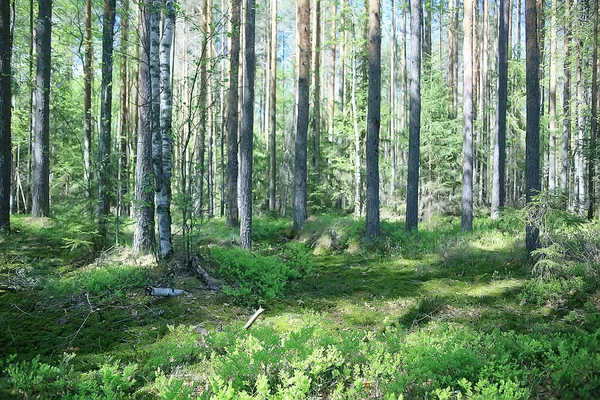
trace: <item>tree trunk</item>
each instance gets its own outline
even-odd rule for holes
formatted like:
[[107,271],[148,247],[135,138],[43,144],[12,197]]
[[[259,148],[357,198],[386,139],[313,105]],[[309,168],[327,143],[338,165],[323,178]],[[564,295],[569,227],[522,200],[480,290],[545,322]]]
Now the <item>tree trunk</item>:
[[253,152],[254,108],[255,62],[255,0],[246,0],[245,46],[245,70],[242,123],[240,151],[240,173],[241,177],[240,182],[241,201],[240,214],[240,239],[242,249],[252,249],[252,211],[253,207],[252,188],[252,182],[253,170],[252,166]]
[[122,4],[123,8],[121,16],[121,46],[120,97],[121,101],[120,122],[119,154],[118,169],[118,196],[119,216],[129,215],[130,209],[128,199],[130,174],[129,171],[129,157],[130,121],[129,102],[128,79],[128,65],[129,59],[128,55],[129,29],[129,0],[124,0]]
[[37,26],[36,46],[37,50],[37,64],[35,98],[35,136],[33,146],[33,181],[32,214],[36,217],[45,217],[49,216],[50,195],[49,190],[49,175],[50,171],[49,152],[49,124],[50,120],[49,105],[51,62],[51,40],[52,0],[39,0],[39,12]]
[[369,0],[369,39],[368,43],[369,55],[369,74],[368,97],[367,126],[366,153],[367,192],[366,201],[366,238],[370,240],[380,235],[380,222],[379,175],[379,142],[381,90],[381,36],[380,5],[379,0]]
[[472,93],[473,89],[472,80],[473,71],[472,54],[473,24],[472,11],[472,0],[464,0],[464,7],[463,30],[464,31],[463,54],[463,70],[464,74],[463,81],[463,160],[462,164],[463,170],[461,211],[461,225],[463,230],[468,231],[472,231],[473,213],[473,104]]
[[270,31],[269,54],[269,111],[268,121],[269,125],[269,139],[270,143],[269,148],[269,210],[273,212],[276,208],[276,135],[277,127],[276,114],[277,106],[276,102],[277,84],[277,0],[270,0]]
[[595,192],[594,183],[595,179],[596,159],[597,117],[597,97],[598,43],[598,0],[594,0],[593,4],[594,8],[594,25],[593,46],[592,69],[591,108],[591,118],[590,147],[590,151],[588,163],[588,186],[587,190],[588,194],[588,208],[587,217],[589,220],[593,220],[595,209]]
[[575,150],[575,210],[579,215],[583,216],[585,211],[585,175],[584,148],[584,144],[585,128],[584,124],[585,120],[583,109],[584,105],[584,96],[582,70],[582,49],[583,45],[581,35],[581,29],[579,23],[579,14],[578,2],[576,1],[573,8],[575,12],[572,20],[574,27],[574,39],[576,46],[576,86],[577,134]]
[[154,200],[155,184],[153,176],[152,151],[152,115],[152,97],[150,75],[150,17],[152,5],[152,0],[144,0],[140,10],[140,41],[141,48],[139,62],[138,117],[139,115],[137,141],[136,172],[135,201],[134,208],[135,225],[132,248],[135,254],[147,254],[154,250],[155,241],[154,220]]
[[111,136],[112,114],[112,96],[113,54],[114,32],[116,0],[104,0],[102,48],[103,46],[102,59],[101,115],[100,118],[100,133],[98,145],[98,232],[101,237],[105,237],[107,233],[107,224],[106,219],[110,210],[110,197],[112,192],[111,183]]
[[396,33],[397,29],[396,20],[396,1],[392,0],[392,21],[391,44],[390,75],[390,136],[391,158],[390,196],[395,207],[395,198],[397,174],[397,142],[396,138],[397,124],[397,44]]
[[295,171],[294,178],[295,182],[294,205],[294,231],[297,232],[302,228],[307,218],[307,138],[309,107],[309,91],[310,53],[311,49],[310,38],[310,0],[297,0],[297,7],[298,64],[297,106],[297,110],[295,148]]
[[361,138],[358,123],[358,116],[356,96],[356,89],[357,85],[356,78],[358,71],[356,67],[356,45],[355,48],[355,54],[353,54],[352,63],[352,68],[353,72],[352,76],[351,99],[354,139],[354,214],[357,218],[361,216],[362,207],[361,194],[361,155],[360,151],[361,145]]
[[550,136],[548,161],[549,165],[548,172],[548,189],[552,192],[556,189],[557,185],[556,162],[556,149],[557,145],[556,130],[557,123],[556,112],[556,77],[557,69],[556,65],[557,61],[556,52],[557,52],[556,33],[557,29],[556,18],[557,7],[556,6],[556,0],[551,0],[551,17],[550,38],[549,95],[549,134]]
[[456,118],[456,108],[457,104],[454,95],[455,87],[458,83],[454,81],[455,60],[454,56],[457,43],[455,27],[455,9],[457,6],[454,0],[449,0],[449,13],[448,36],[448,47],[449,45],[448,57],[449,61],[448,66],[448,71],[447,75],[450,89],[452,92],[450,112],[452,118]]
[[[526,122],[526,202],[530,203],[533,198],[541,188],[540,181],[539,148],[540,142],[540,54],[538,36],[538,21],[536,0],[526,0],[526,80],[527,94],[526,107],[527,111]],[[539,229],[531,223],[526,224],[526,248],[529,253],[539,247]]]
[[159,256],[164,259],[173,251],[171,231],[171,214],[170,210],[171,204],[172,148],[172,99],[171,76],[171,50],[175,20],[175,9],[172,1],[165,1],[163,30],[160,45],[160,120],[161,142],[161,165],[162,183],[156,197],[159,238]]
[[423,22],[423,29],[422,33],[423,37],[423,57],[424,71],[426,75],[429,74],[431,68],[432,46],[432,2],[428,1],[425,1],[422,6]]
[[200,70],[200,84],[199,103],[200,123],[197,131],[195,151],[196,156],[195,165],[195,216],[199,218],[203,218],[205,202],[204,193],[204,184],[206,173],[205,163],[207,122],[208,116],[208,69],[207,65],[209,61],[207,56],[207,52],[209,37],[208,0],[201,0],[201,11],[201,33],[202,37],[201,41]]
[[421,110],[420,81],[421,75],[420,71],[421,63],[421,4],[420,0],[411,0],[411,56],[410,79],[410,120],[409,143],[407,190],[406,221],[406,227],[407,231],[417,230],[418,224],[419,198],[418,199],[419,175],[420,141],[420,124]]
[[[330,145],[333,144],[335,108],[335,102],[336,58],[337,23],[338,16],[337,1],[332,1],[332,14],[331,41],[330,54],[331,52],[331,69],[330,82],[329,107],[328,134],[329,138],[328,139]],[[331,160],[329,157],[328,161],[328,165],[331,165]]]
[[565,198],[563,205],[565,209],[567,208],[569,191],[569,167],[571,132],[571,109],[570,105],[571,95],[571,70],[570,51],[571,47],[570,18],[570,5],[568,1],[563,4],[565,8],[564,21],[564,45],[565,57],[564,61],[563,104],[563,118],[562,141],[561,168],[561,179],[560,181],[562,194]]
[[84,154],[83,152],[84,167],[83,174],[86,193],[86,198],[89,204],[90,218],[93,213],[91,185],[92,186],[90,175],[91,173],[90,156],[91,152],[93,129],[92,114],[92,95],[93,73],[92,62],[93,58],[92,35],[92,0],[86,0],[85,9],[85,51],[84,74]]
[[227,133],[227,199],[226,216],[228,226],[238,226],[238,205],[237,201],[238,191],[237,185],[238,175],[238,99],[239,95],[238,90],[238,83],[240,43],[240,22],[241,0],[232,0],[231,32],[230,53],[230,71],[228,98]]
[[500,208],[504,206],[505,196],[506,125],[507,100],[508,62],[508,33],[509,17],[508,0],[500,0],[499,11],[498,55],[497,105],[496,122],[496,130],[494,139],[493,162],[492,200],[491,213],[492,219],[498,219],[500,215]]
[[0,232],[10,230],[11,164],[11,124],[12,86],[11,59],[12,44],[11,31],[11,14],[9,1],[3,1],[0,5],[0,118],[3,122],[0,125]]
[[315,32],[314,55],[314,112],[313,125],[314,129],[313,146],[313,164],[315,176],[315,183],[318,185],[320,181],[320,138],[321,134],[320,130],[321,118],[320,113],[321,101],[320,97],[321,93],[320,75],[321,53],[321,0],[315,0]]

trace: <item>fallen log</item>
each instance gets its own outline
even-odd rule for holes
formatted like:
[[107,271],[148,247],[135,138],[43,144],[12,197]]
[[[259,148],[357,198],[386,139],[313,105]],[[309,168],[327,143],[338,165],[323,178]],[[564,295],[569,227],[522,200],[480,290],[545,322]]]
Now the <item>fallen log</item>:
[[213,278],[202,266],[201,258],[196,255],[190,259],[190,267],[194,270],[201,280],[209,289],[213,291],[220,292],[222,287],[226,283],[219,279]]
[[158,287],[154,287],[150,285],[147,285],[145,289],[146,294],[150,296],[167,297],[175,297],[179,296],[185,292],[181,289],[165,288]]

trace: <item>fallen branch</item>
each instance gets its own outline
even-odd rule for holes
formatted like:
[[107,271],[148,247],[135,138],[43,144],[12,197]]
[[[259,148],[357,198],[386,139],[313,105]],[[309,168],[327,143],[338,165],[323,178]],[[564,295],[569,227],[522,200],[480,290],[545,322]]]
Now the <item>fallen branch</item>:
[[244,328],[246,330],[250,328],[251,326],[262,313],[264,311],[265,311],[261,306],[248,321],[245,325]]
[[167,297],[175,297],[179,296],[185,292],[181,289],[165,288],[158,287],[154,287],[150,285],[147,285],[145,289],[146,294],[150,296]]
[[11,285],[7,284],[0,284],[0,291],[8,291],[15,292],[18,290],[16,286]]
[[221,280],[213,278],[202,266],[202,262],[198,256],[193,256],[190,261],[190,265],[192,269],[196,272],[199,277],[208,288],[213,291],[220,292],[221,288],[225,283]]

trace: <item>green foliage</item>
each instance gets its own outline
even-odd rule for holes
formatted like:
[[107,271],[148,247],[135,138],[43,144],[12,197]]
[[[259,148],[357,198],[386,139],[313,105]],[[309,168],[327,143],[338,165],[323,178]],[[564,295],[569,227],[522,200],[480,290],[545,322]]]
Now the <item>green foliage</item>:
[[427,323],[433,318],[435,314],[439,313],[445,303],[441,297],[437,296],[431,297],[423,297],[417,300],[417,303],[413,306],[404,314],[400,320],[400,323],[404,326],[409,328]]

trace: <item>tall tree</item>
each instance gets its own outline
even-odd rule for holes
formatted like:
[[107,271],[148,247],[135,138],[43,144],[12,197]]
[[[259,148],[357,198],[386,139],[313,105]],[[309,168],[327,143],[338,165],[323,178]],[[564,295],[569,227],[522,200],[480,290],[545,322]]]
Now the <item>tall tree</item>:
[[196,186],[195,213],[197,217],[201,217],[205,213],[203,208],[205,203],[204,192],[204,184],[206,173],[205,163],[207,122],[209,113],[208,104],[208,52],[207,50],[210,37],[209,29],[208,6],[208,0],[201,0],[201,29],[202,41],[200,58],[200,92],[199,97],[200,123],[197,132],[195,151],[196,159]]
[[100,130],[100,135],[98,145],[98,231],[103,238],[107,234],[106,218],[110,210],[111,180],[111,136],[112,114],[112,88],[114,31],[116,0],[105,0],[103,12],[102,63],[101,109]]
[[10,231],[10,225],[11,165],[11,115],[12,93],[11,86],[12,82],[11,63],[11,52],[12,48],[11,37],[11,22],[10,1],[3,1],[0,5],[0,119],[3,121],[0,125],[0,231]]
[[369,55],[369,75],[368,98],[367,125],[366,156],[367,182],[366,211],[366,233],[367,239],[377,238],[380,233],[379,168],[379,144],[381,89],[381,36],[380,5],[379,0],[369,0],[369,39],[368,43]]
[[321,0],[315,0],[315,30],[314,53],[314,88],[313,127],[314,131],[313,142],[313,164],[316,184],[318,184],[320,180],[320,151],[321,121],[320,109],[321,95],[320,69],[321,61]]
[[424,69],[427,74],[430,70],[431,66],[432,48],[432,1],[425,1],[422,6],[423,24],[423,29],[422,33],[423,39],[423,47]]
[[598,64],[598,0],[594,0],[593,5],[594,9],[593,13],[594,17],[593,51],[592,62],[592,77],[591,100],[591,120],[590,145],[589,143],[590,151],[588,163],[588,204],[587,219],[592,220],[594,216],[596,204],[595,197],[595,189],[594,187],[596,167],[596,150],[597,128],[598,123],[597,116],[597,88],[598,84],[597,80]]
[[52,16],[52,0],[38,0],[39,10],[37,25],[36,47],[37,51],[37,65],[35,95],[35,134],[33,148],[33,181],[32,214],[36,217],[45,217],[49,216],[50,195],[49,188],[50,161],[49,156],[49,129],[50,117],[49,113],[51,62],[51,38]]
[[392,17],[391,48],[390,71],[390,130],[391,162],[390,195],[393,201],[395,199],[397,172],[397,145],[396,141],[397,121],[397,44],[396,1],[392,0]]
[[562,141],[561,164],[561,178],[560,182],[562,194],[566,198],[563,204],[566,210],[568,202],[566,199],[568,195],[569,185],[569,167],[571,132],[571,109],[570,105],[571,95],[571,70],[570,51],[571,47],[570,20],[570,6],[569,2],[564,2],[565,9],[564,14],[564,50],[565,54],[563,72],[564,70],[563,93],[563,118]]
[[172,196],[171,191],[172,161],[172,99],[171,76],[171,50],[175,20],[175,12],[174,3],[170,0],[165,0],[163,30],[160,45],[160,114],[162,183],[156,197],[159,237],[159,256],[164,259],[172,252],[171,215],[170,209]]
[[[85,7],[85,50],[84,73],[84,154],[83,152],[84,168],[83,173],[87,199],[90,201],[90,207],[92,207],[91,198],[91,181],[90,176],[91,170],[90,157],[92,142],[92,132],[93,128],[92,115],[92,90],[93,70],[92,63],[93,59],[92,16],[92,0],[86,0]],[[92,214],[92,209],[89,214]]]
[[556,19],[557,7],[556,0],[551,0],[550,46],[549,83],[549,133],[550,137],[548,153],[548,190],[554,191],[557,185],[556,162],[556,150],[557,144],[556,129],[557,125],[556,106],[556,95],[557,47],[557,26]]
[[[539,151],[540,141],[540,53],[538,37],[538,12],[536,0],[526,0],[526,89],[527,93],[526,106],[527,113],[526,120],[526,203],[530,203],[532,199],[541,188],[540,179]],[[526,226],[526,248],[529,253],[539,247],[539,229],[529,221]]]
[[420,96],[421,60],[421,0],[411,0],[411,19],[410,23],[411,29],[411,55],[410,78],[410,120],[408,166],[407,189],[406,222],[406,229],[409,231],[417,230],[418,226],[419,197],[418,199],[420,146],[421,94]]
[[253,155],[254,106],[255,64],[255,0],[246,0],[245,47],[245,70],[242,121],[242,125],[240,141],[240,195],[241,199],[240,206],[240,235],[241,247],[245,249],[252,249],[252,212],[253,208],[252,187],[253,167],[252,163]]
[[463,230],[468,231],[472,231],[473,209],[473,100],[472,96],[473,86],[472,82],[473,78],[472,48],[473,32],[473,14],[472,0],[464,0],[464,6],[463,29],[464,33],[463,50],[463,70],[464,74],[463,79],[463,167],[461,213],[461,225]]
[[232,0],[232,11],[230,28],[231,32],[230,47],[230,67],[229,86],[227,103],[228,107],[227,118],[227,201],[226,213],[227,223],[230,226],[238,226],[238,190],[237,186],[238,176],[238,88],[239,78],[238,79],[239,68],[241,4],[241,0]]
[[120,124],[118,170],[118,204],[119,208],[118,212],[120,216],[129,215],[129,201],[126,199],[129,192],[129,179],[130,181],[129,162],[130,157],[129,150],[130,128],[130,110],[129,105],[130,97],[128,79],[129,58],[128,54],[129,44],[129,0],[123,0],[122,4],[121,23],[121,59],[120,82]]
[[585,188],[585,164],[584,155],[585,117],[584,112],[583,65],[582,54],[583,50],[582,29],[580,20],[581,16],[580,8],[580,3],[576,0],[573,4],[574,15],[572,19],[575,47],[576,100],[576,120],[577,134],[575,148],[575,197],[575,210],[579,215],[583,216],[585,212],[585,201],[586,197]]
[[269,102],[268,118],[269,134],[269,211],[275,211],[276,207],[276,130],[277,132],[276,119],[277,67],[277,0],[270,0],[270,21],[269,25],[270,29],[269,52]]
[[310,0],[297,0],[297,34],[298,38],[297,89],[297,104],[296,127],[295,150],[295,168],[294,179],[295,183],[294,202],[294,231],[297,232],[302,228],[308,216],[307,209],[307,136],[309,117],[309,94],[310,84],[309,80],[311,43],[310,36]]
[[491,215],[492,219],[497,219],[500,214],[500,208],[504,206],[505,198],[506,127],[507,101],[508,61],[508,38],[509,16],[509,0],[500,0],[499,8],[498,51],[497,104],[496,122],[493,155],[493,171],[492,194]]
[[137,141],[134,214],[135,224],[133,240],[133,253],[149,253],[153,251],[155,243],[154,216],[154,200],[155,184],[153,176],[152,153],[152,124],[151,120],[152,108],[152,97],[150,75],[150,33],[152,0],[144,0],[140,8],[140,46],[139,69],[138,100],[138,124]]

